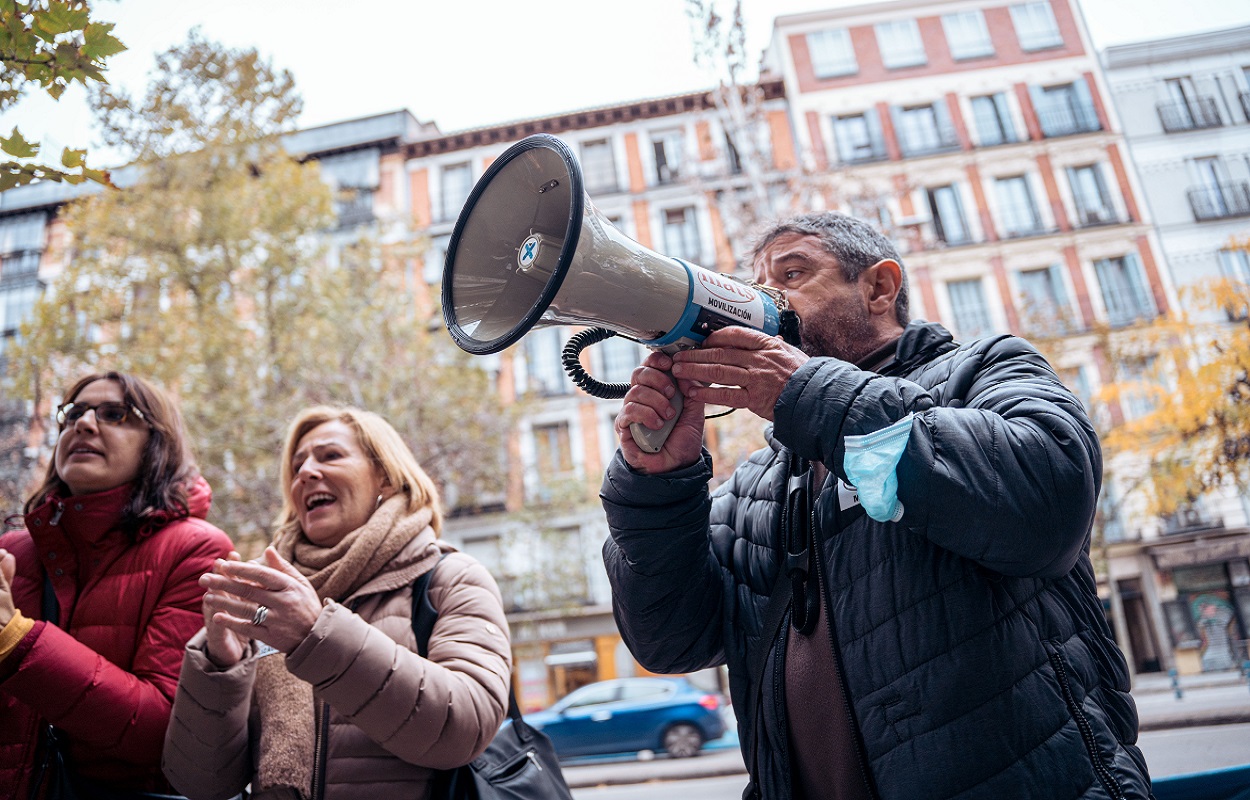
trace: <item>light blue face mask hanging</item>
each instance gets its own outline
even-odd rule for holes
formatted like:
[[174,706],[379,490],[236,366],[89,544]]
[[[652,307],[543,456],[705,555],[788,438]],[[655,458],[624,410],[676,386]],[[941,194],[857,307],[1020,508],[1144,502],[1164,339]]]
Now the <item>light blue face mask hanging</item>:
[[914,412],[883,429],[862,435],[845,437],[844,469],[850,482],[857,490],[859,501],[869,517],[880,522],[896,522],[902,518],[904,509],[897,496],[898,487],[897,466],[907,445],[914,416]]

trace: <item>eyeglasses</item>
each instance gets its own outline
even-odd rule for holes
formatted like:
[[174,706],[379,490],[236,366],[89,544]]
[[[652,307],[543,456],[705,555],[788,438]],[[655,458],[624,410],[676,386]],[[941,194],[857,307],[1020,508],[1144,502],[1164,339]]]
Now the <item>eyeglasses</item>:
[[115,426],[123,424],[132,412],[140,420],[146,421],[144,414],[133,405],[119,402],[105,402],[94,405],[85,403],[71,402],[65,404],[58,408],[56,418],[59,425],[63,427],[67,424],[76,422],[88,412],[94,410],[97,421],[103,423]]

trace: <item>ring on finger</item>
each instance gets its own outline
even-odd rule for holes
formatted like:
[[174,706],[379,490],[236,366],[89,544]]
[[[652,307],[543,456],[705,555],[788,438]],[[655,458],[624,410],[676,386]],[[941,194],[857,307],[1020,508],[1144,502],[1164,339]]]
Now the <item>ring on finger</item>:
[[264,605],[258,605],[250,622],[255,626],[263,625],[269,613],[269,609]]

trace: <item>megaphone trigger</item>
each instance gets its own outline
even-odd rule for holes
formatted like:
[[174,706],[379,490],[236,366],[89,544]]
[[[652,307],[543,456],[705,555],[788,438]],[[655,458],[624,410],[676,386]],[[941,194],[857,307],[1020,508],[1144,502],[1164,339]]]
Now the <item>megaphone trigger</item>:
[[638,423],[631,423],[630,428],[631,435],[638,447],[645,452],[651,454],[657,453],[661,450],[679,419],[684,406],[684,397],[678,390],[670,400],[675,412],[672,418],[667,421],[658,429],[651,429]]

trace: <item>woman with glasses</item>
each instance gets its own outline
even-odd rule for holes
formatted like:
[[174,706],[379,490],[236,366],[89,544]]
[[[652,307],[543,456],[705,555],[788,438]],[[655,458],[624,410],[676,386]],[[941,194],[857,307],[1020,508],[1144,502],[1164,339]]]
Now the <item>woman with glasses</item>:
[[[208,800],[231,797],[250,784],[252,800],[299,797],[351,800],[358,798],[429,798],[435,771],[464,765],[483,752],[498,730],[508,707],[511,655],[505,615],[496,582],[479,562],[442,541],[438,491],[399,435],[381,416],[357,409],[320,406],[301,411],[288,430],[281,466],[283,500],[273,544],[258,562],[222,561],[203,580],[205,629],[188,643],[165,750],[165,770],[176,788],[193,798]],[[437,614],[425,657],[419,654],[412,621],[414,583],[432,570],[425,596]]]
[[205,521],[212,495],[191,457],[179,410],[164,392],[133,375],[110,372],[84,377],[71,388],[56,415],[60,433],[44,481],[24,506],[25,529],[0,534],[0,800],[54,797],[58,780],[73,781],[79,797],[128,798],[165,794],[172,790],[160,769],[161,752],[185,644],[202,624],[200,576],[233,550],[227,535]]

